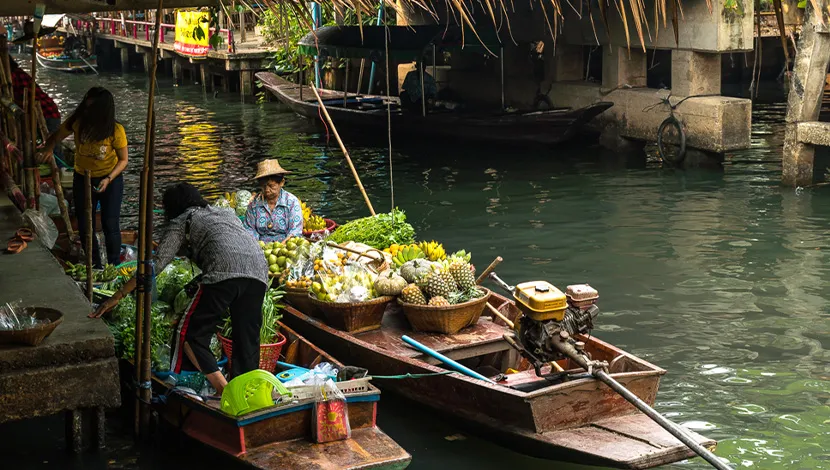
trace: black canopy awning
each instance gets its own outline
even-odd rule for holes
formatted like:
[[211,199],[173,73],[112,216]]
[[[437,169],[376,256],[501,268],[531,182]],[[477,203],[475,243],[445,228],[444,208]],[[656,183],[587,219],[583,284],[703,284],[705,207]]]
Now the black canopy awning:
[[434,45],[441,49],[485,46],[492,51],[497,51],[501,43],[495,31],[485,37],[479,30],[480,39],[468,29],[464,31],[458,26],[450,25],[424,25],[420,26],[362,26],[362,34],[359,26],[337,26],[323,27],[305,36],[298,42],[301,54],[341,58],[367,58],[377,61],[383,58],[387,48],[385,41],[388,29],[388,49],[390,58],[399,61],[413,61],[419,59],[426,50]]

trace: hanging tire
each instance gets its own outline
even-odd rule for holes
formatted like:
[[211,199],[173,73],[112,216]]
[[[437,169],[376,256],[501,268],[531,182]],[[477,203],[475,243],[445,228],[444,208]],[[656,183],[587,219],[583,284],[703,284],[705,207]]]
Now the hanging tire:
[[[686,137],[684,128],[681,122],[674,116],[669,116],[659,126],[657,134],[657,147],[659,155],[665,164],[679,165],[684,161],[686,154]],[[662,142],[664,133],[669,127],[675,128],[678,135],[679,152],[675,155],[666,151],[666,146],[670,144]]]

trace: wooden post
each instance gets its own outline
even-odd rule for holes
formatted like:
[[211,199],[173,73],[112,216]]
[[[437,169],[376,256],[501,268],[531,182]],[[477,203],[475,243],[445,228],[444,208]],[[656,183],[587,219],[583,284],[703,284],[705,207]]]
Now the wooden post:
[[345,74],[343,90],[343,105],[345,109],[347,106],[348,84],[349,80],[349,71],[350,61],[347,57],[345,67]]
[[242,43],[246,42],[246,27],[245,14],[245,10],[243,9],[239,14],[240,35],[241,33],[240,41]]
[[825,12],[830,4],[830,0],[816,0],[820,11],[814,10],[812,2],[807,2],[804,24],[800,37],[794,62],[793,76],[790,82],[783,151],[782,182],[788,186],[804,186],[812,184],[815,149],[813,145],[799,141],[798,126],[802,123],[818,121],[830,57],[830,20]]
[[87,297],[91,303],[93,299],[93,238],[94,234],[93,219],[92,188],[91,177],[91,173],[88,169],[85,173],[85,196],[86,220],[82,221],[86,224],[85,251],[86,251],[87,287]]
[[376,215],[372,205],[355,168],[350,157],[349,153],[341,139],[337,130],[320,96],[316,87],[312,83],[311,88],[314,93],[320,107],[326,120],[331,128],[334,135],[345,157],[358,186],[369,209],[372,216]]

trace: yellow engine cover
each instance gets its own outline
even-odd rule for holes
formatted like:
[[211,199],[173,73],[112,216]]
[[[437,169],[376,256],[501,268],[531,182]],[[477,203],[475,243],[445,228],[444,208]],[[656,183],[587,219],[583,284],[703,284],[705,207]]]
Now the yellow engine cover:
[[531,281],[517,285],[514,294],[514,298],[522,309],[524,314],[537,321],[553,320],[562,321],[567,307],[567,300],[566,295],[553,285],[546,281]]

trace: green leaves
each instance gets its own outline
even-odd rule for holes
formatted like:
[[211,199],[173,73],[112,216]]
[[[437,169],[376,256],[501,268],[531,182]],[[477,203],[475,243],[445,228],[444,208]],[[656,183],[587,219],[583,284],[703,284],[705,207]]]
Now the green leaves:
[[415,234],[414,228],[406,222],[406,217],[404,212],[396,208],[391,213],[382,213],[375,216],[355,220],[341,226],[329,236],[328,240],[337,243],[352,241],[365,244],[377,249],[382,250],[394,244],[404,245],[413,243]]

